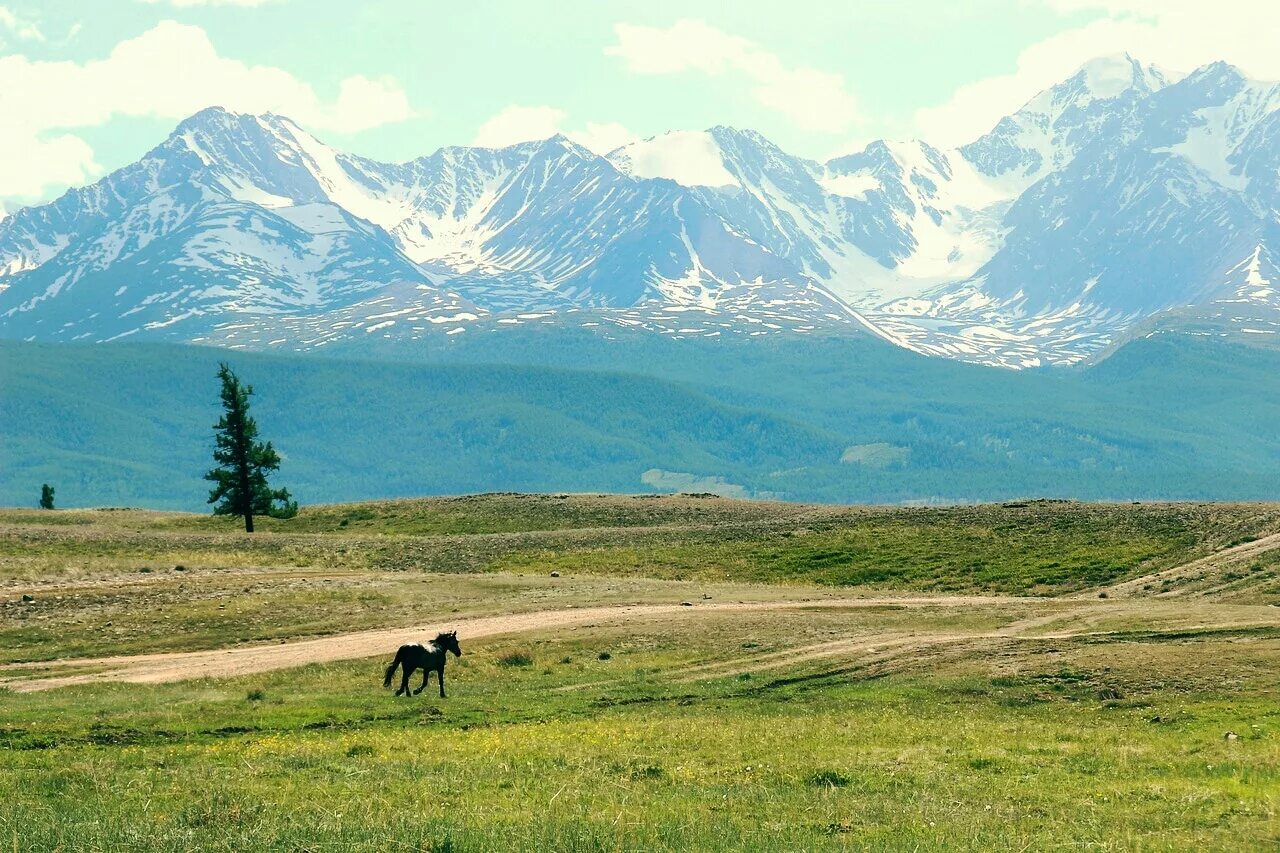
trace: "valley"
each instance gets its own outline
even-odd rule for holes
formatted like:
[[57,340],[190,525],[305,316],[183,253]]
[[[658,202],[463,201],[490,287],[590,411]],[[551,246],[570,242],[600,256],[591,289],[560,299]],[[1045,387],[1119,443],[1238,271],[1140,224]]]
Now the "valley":
[[1280,255],[1280,17],[1260,0],[1196,3],[993,0],[983,3],[406,3],[401,0],[153,0],[107,3],[0,0],[0,586],[0,851],[351,852],[1274,850],[1280,845]]

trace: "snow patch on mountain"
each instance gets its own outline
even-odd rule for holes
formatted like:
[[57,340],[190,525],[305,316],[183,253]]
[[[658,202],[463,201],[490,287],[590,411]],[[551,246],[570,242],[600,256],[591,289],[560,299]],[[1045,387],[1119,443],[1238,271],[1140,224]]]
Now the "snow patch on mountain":
[[867,193],[881,189],[881,182],[873,175],[865,173],[851,173],[849,174],[827,175],[819,180],[820,185],[831,194],[857,200],[867,201]]
[[629,144],[610,153],[609,159],[625,173],[639,178],[665,178],[688,187],[702,186],[713,187],[740,186],[739,181],[725,167],[724,158],[716,141],[709,132],[673,131],[659,136]]

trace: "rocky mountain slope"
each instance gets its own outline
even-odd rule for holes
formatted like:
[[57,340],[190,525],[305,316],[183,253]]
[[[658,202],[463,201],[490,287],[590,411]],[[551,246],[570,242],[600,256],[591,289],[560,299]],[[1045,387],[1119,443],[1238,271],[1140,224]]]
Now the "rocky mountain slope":
[[336,152],[281,115],[245,116],[212,107],[193,116],[138,162],[45,205],[25,208],[0,221],[0,336],[36,340],[109,340],[127,337],[308,350],[355,338],[405,343],[524,324],[639,328],[674,337],[819,333],[873,334],[922,353],[1016,368],[1077,362],[1166,317],[1210,314],[1226,327],[1244,316],[1259,335],[1277,331],[1274,263],[1280,231],[1280,86],[1252,81],[1222,62],[1181,77],[1121,56],[1093,60],[967,145],[946,151],[923,142],[875,141],[859,152],[821,163],[790,155],[755,132],[725,128],[664,134],[600,156],[562,137],[497,149],[447,148],[399,165]]

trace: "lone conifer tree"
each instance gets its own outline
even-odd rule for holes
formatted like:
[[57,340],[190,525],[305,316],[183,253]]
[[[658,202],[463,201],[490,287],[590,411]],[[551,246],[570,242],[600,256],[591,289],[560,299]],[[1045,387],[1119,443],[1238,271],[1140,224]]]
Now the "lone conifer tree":
[[41,509],[51,510],[54,509],[54,488],[48,484],[42,484],[39,505]]
[[215,426],[215,440],[214,459],[218,466],[206,473],[205,478],[215,483],[208,500],[214,507],[214,515],[238,515],[244,518],[246,532],[253,533],[253,517],[259,514],[288,519],[297,513],[297,503],[291,500],[287,489],[271,490],[266,478],[267,472],[278,470],[280,459],[270,442],[257,442],[258,430],[256,422],[249,414],[249,396],[253,394],[252,386],[242,385],[226,363],[221,363],[218,375],[221,382],[221,400],[224,413]]

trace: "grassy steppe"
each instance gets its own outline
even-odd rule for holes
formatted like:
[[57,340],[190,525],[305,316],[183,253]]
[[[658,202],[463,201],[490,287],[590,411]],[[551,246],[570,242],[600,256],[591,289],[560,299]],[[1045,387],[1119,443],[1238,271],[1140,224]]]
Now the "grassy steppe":
[[[1276,654],[1240,653],[1230,639],[1196,643],[1194,655],[1231,656],[1234,682],[1213,687],[1203,664],[1186,671],[1192,651],[1151,664],[1148,644],[1119,644],[1101,658],[1089,647],[1054,653],[1042,643],[992,664],[919,655],[911,661],[832,672],[830,665],[685,682],[670,673],[695,662],[741,655],[752,631],[719,624],[695,632],[619,637],[606,631],[572,639],[549,637],[474,644],[451,674],[452,698],[394,701],[377,690],[377,662],[319,666],[274,675],[175,685],[80,688],[7,697],[0,779],[0,837],[22,849],[609,849],[1048,848],[1264,848],[1280,839],[1280,725],[1271,678]],[[534,659],[529,667],[502,667],[497,661],[516,648]]]
[[[1280,843],[1280,621],[1272,550],[1126,598],[1099,598],[1094,587],[1166,569],[1280,530],[1280,508],[1264,505],[1088,505],[1049,503],[914,510],[733,503],[714,498],[495,496],[311,508],[248,539],[224,519],[130,511],[0,512],[0,684],[0,783],[0,846],[34,850],[959,849],[1266,849]],[[388,655],[271,672],[161,684],[102,683],[23,693],[20,683],[59,669],[58,658],[274,643],[310,636],[525,610],[683,601],[682,612],[624,624],[603,619],[569,628],[462,641],[465,655],[448,663],[450,698],[393,699],[379,684]],[[702,611],[708,600],[780,602],[774,610]],[[1226,577],[1230,594],[1197,592]]]
[[[1163,569],[1280,530],[1280,506],[1249,504],[1103,505],[1044,502],[923,509],[857,508],[729,501],[720,498],[494,495],[306,508],[292,521],[262,520],[262,532],[246,538],[233,519],[171,513],[83,510],[48,513],[0,509],[0,591],[50,587],[34,608],[11,601],[0,609],[0,661],[196,649],[429,621],[434,614],[479,614],[662,597],[660,580],[698,582],[697,594],[742,598],[742,582],[822,590],[855,586],[927,592],[1050,595],[1067,593]],[[1255,576],[1249,601],[1280,601],[1280,567],[1269,566]],[[549,571],[560,571],[565,581],[547,585]]]

